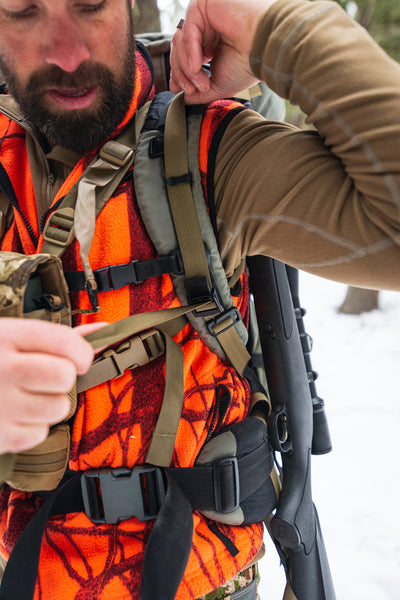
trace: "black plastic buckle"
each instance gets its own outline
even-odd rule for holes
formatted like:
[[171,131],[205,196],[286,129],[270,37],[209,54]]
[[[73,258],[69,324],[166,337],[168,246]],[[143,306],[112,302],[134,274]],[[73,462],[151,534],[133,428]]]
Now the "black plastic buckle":
[[238,461],[236,457],[226,457],[213,462],[213,477],[215,508],[216,511],[224,514],[232,512],[238,508],[240,499],[240,487]]
[[[215,337],[216,337],[230,328],[234,325],[241,320],[241,315],[239,310],[235,307],[232,308],[225,311],[220,314],[207,324],[210,333]],[[231,318],[231,322],[227,324],[224,328],[217,332],[214,331],[214,327],[219,324],[226,320],[227,318]]]
[[96,270],[95,274],[96,280],[99,286],[99,291],[107,291],[119,289],[124,286],[132,283],[137,284],[142,283],[143,280],[140,280],[137,275],[134,264],[140,261],[135,259],[126,264],[112,265],[105,267]]
[[114,524],[134,516],[141,521],[155,519],[165,498],[165,487],[161,469],[154,467],[137,466],[132,470],[126,468],[110,469],[104,469],[84,472],[81,477],[81,485],[85,514],[95,523],[101,523]]

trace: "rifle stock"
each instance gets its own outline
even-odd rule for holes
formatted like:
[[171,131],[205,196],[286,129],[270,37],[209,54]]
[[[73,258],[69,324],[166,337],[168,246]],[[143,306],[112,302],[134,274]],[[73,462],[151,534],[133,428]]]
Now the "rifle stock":
[[251,290],[254,297],[261,345],[272,407],[268,428],[274,450],[280,453],[282,469],[282,490],[277,509],[271,521],[272,535],[285,568],[288,580],[297,600],[335,600],[335,593],[317,512],[312,500],[311,481],[311,457],[313,441],[313,403],[304,355],[285,264],[267,257],[258,256],[248,258]]

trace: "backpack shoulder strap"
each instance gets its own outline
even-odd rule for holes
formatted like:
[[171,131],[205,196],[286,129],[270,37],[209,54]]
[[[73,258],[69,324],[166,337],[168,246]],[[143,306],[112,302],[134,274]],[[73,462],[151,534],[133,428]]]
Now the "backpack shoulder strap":
[[198,156],[198,152],[202,112],[186,116],[182,93],[174,97],[169,93],[158,95],[154,109],[149,111],[148,120],[137,146],[134,167],[137,200],[148,232],[159,254],[167,254],[180,249],[186,275],[173,275],[175,291],[183,304],[194,304],[200,301],[209,301],[204,310],[188,314],[189,320],[207,346],[222,358],[228,358],[241,374],[250,357],[245,347],[247,340],[247,331],[233,302],[202,192]]

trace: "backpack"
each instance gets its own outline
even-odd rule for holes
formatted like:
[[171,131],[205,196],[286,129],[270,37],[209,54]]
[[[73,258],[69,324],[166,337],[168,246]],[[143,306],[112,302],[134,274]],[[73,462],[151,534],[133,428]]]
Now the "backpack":
[[[133,335],[142,350],[143,342],[141,330],[157,331],[146,339],[146,347],[152,347],[150,361],[166,349],[177,359],[171,339],[176,327],[182,326],[182,318],[187,317],[208,347],[222,357],[228,358],[239,373],[243,373],[255,349],[248,350],[248,334],[232,301],[230,290],[234,281],[227,281],[218,250],[218,246],[202,193],[196,150],[202,115],[195,112],[186,116],[182,94],[173,98],[169,92],[160,92],[146,114],[140,114],[135,130],[141,130],[136,149],[134,166],[136,193],[146,227],[159,255],[149,271],[172,273],[175,289],[183,305],[178,309],[131,317],[87,336],[94,347],[109,345]],[[180,541],[181,551],[177,555],[172,581],[175,586],[179,583],[190,549],[189,525],[193,506],[216,521],[237,524],[265,519],[276,508],[280,485],[265,427],[271,409],[266,389],[250,374],[246,373],[252,383],[254,415],[216,436],[204,447],[194,469],[168,469],[180,416],[181,406],[169,389],[173,380],[180,376],[176,366],[169,370],[167,364],[166,393],[146,463],[163,466],[162,472],[151,467],[134,469],[133,473],[119,473],[126,487],[137,486],[138,477],[152,478],[152,487],[156,490],[157,510],[174,525],[175,533],[169,543],[172,551]],[[116,522],[122,518],[128,518],[126,505],[106,508],[107,495],[115,496],[109,473],[100,478],[104,505],[99,506],[93,493],[94,480],[89,476],[68,478],[51,497],[30,529],[22,534],[20,548],[33,534],[33,555],[39,559],[41,537],[48,516],[60,513],[60,500],[72,494],[81,484],[84,509],[94,522]],[[113,166],[107,185],[107,193],[96,207],[98,213],[133,162],[128,130],[121,137],[104,145],[99,156],[85,173],[86,180],[95,179],[99,160],[102,170],[108,161]],[[53,260],[71,240],[75,197],[73,193],[49,219],[45,231],[44,262]],[[142,598],[155,598],[158,592],[154,584],[155,547],[166,549],[163,533],[155,525],[149,541],[143,568]],[[87,289],[94,310],[100,281],[89,266],[79,280],[66,277],[69,289]],[[153,36],[146,44],[156,66],[155,85],[162,85],[165,63],[164,56],[165,38]],[[116,375],[106,367],[114,358],[110,361],[95,363],[87,376],[78,377],[77,388],[81,391],[98,383]],[[283,119],[283,103],[263,86],[263,94],[255,101],[275,118]],[[30,277],[24,279],[22,306],[26,307],[36,292],[32,288],[33,274],[40,275],[42,267],[30,260]],[[6,597],[22,555],[13,553],[0,594],[0,600]],[[205,504],[198,504],[193,477],[199,478],[199,467],[205,464],[198,486],[212,488],[214,497]],[[127,283],[127,264],[109,267],[108,277],[123,285]],[[59,467],[51,482],[44,483],[39,466],[40,489],[55,489],[64,470]],[[19,457],[10,457],[8,481],[18,488],[15,466]],[[39,489],[30,474],[24,473],[22,489]],[[138,518],[154,518],[157,513],[142,506]],[[169,500],[165,499],[163,478],[168,480]],[[135,265],[134,273],[143,268],[143,278],[149,265]],[[7,316],[9,308],[0,304],[0,316]],[[41,278],[40,296],[49,294]],[[179,524],[170,506],[179,508]],[[31,579],[34,585],[35,560],[32,560]],[[47,452],[45,445],[38,454],[46,460]],[[36,453],[27,451],[20,462]],[[129,347],[129,362],[124,365],[132,364],[132,353]],[[162,191],[166,187],[170,207]],[[46,305],[47,314],[52,315],[52,307]],[[170,437],[169,447],[165,445],[165,435]],[[291,598],[289,585],[284,598]],[[185,211],[176,209],[184,201]],[[230,493],[233,478],[234,495]],[[175,597],[173,588],[168,597]],[[137,358],[133,364],[143,364]],[[187,133],[181,129],[186,123]]]

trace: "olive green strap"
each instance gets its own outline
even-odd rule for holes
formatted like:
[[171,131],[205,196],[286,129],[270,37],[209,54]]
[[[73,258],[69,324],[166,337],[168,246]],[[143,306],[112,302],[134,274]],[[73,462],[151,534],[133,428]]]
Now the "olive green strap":
[[16,461],[17,455],[15,454],[8,453],[0,455],[0,484],[10,478],[10,477],[13,472]]
[[164,394],[161,408],[157,422],[146,458],[146,462],[154,465],[168,467],[171,461],[182,410],[183,403],[184,383],[184,374],[183,370],[184,364],[183,353],[181,348],[168,334],[164,333],[165,345],[166,345],[165,386]]
[[[205,308],[208,303],[203,303],[193,306],[185,306],[133,315],[104,327],[84,337],[91,344],[94,349],[104,346],[108,346],[147,329],[156,328],[160,331],[164,339],[166,355],[166,366],[165,387],[162,405],[147,456],[146,461],[157,466],[169,466],[173,452],[183,404],[183,354],[181,348],[173,339],[170,334],[176,326],[181,327],[182,323],[182,316],[195,309]],[[78,380],[78,388],[82,389],[81,385]]]
[[294,593],[291,587],[289,580],[287,580],[283,598],[283,600],[297,600],[297,598]]
[[[165,124],[164,147],[165,172],[169,202],[184,266],[186,279],[205,277],[209,284],[211,290],[211,284],[208,264],[204,246],[203,237],[192,193],[188,161],[186,119],[184,97],[181,92],[173,100],[168,110]],[[250,357],[235,328],[232,316],[228,315],[213,328],[213,332],[217,337],[226,355],[241,375]]]
[[[91,162],[78,181],[74,184],[57,209],[51,214],[46,223],[43,234],[44,243],[41,252],[61,256],[67,247],[74,238],[76,225],[80,234],[80,241],[85,247],[84,252],[87,256],[94,228],[94,221],[124,177],[133,163],[134,151],[139,134],[145,120],[150,104],[148,102],[136,112],[134,123],[129,124],[119,136],[109,141],[101,148],[98,156]],[[82,202],[77,204],[78,195],[82,197]],[[78,210],[78,215],[75,215],[75,205]]]
[[163,325],[178,319],[192,310],[197,310],[206,308],[210,303],[200,303],[190,306],[184,306],[143,313],[132,315],[113,323],[107,325],[83,337],[96,349],[109,346],[131,336],[148,329],[155,328],[160,329]]
[[164,150],[165,172],[169,202],[177,237],[183,260],[186,279],[201,277],[206,277],[211,289],[209,270],[200,225],[192,195],[187,152],[187,135],[185,109],[183,93],[179,93],[173,100],[168,110],[165,123]]
[[160,332],[155,329],[152,329],[134,336],[126,340],[116,349],[109,349],[102,353],[93,363],[87,373],[77,378],[77,392],[79,393],[105,382],[122,376],[127,369],[133,369],[146,364],[150,362],[162,354],[166,348]]

